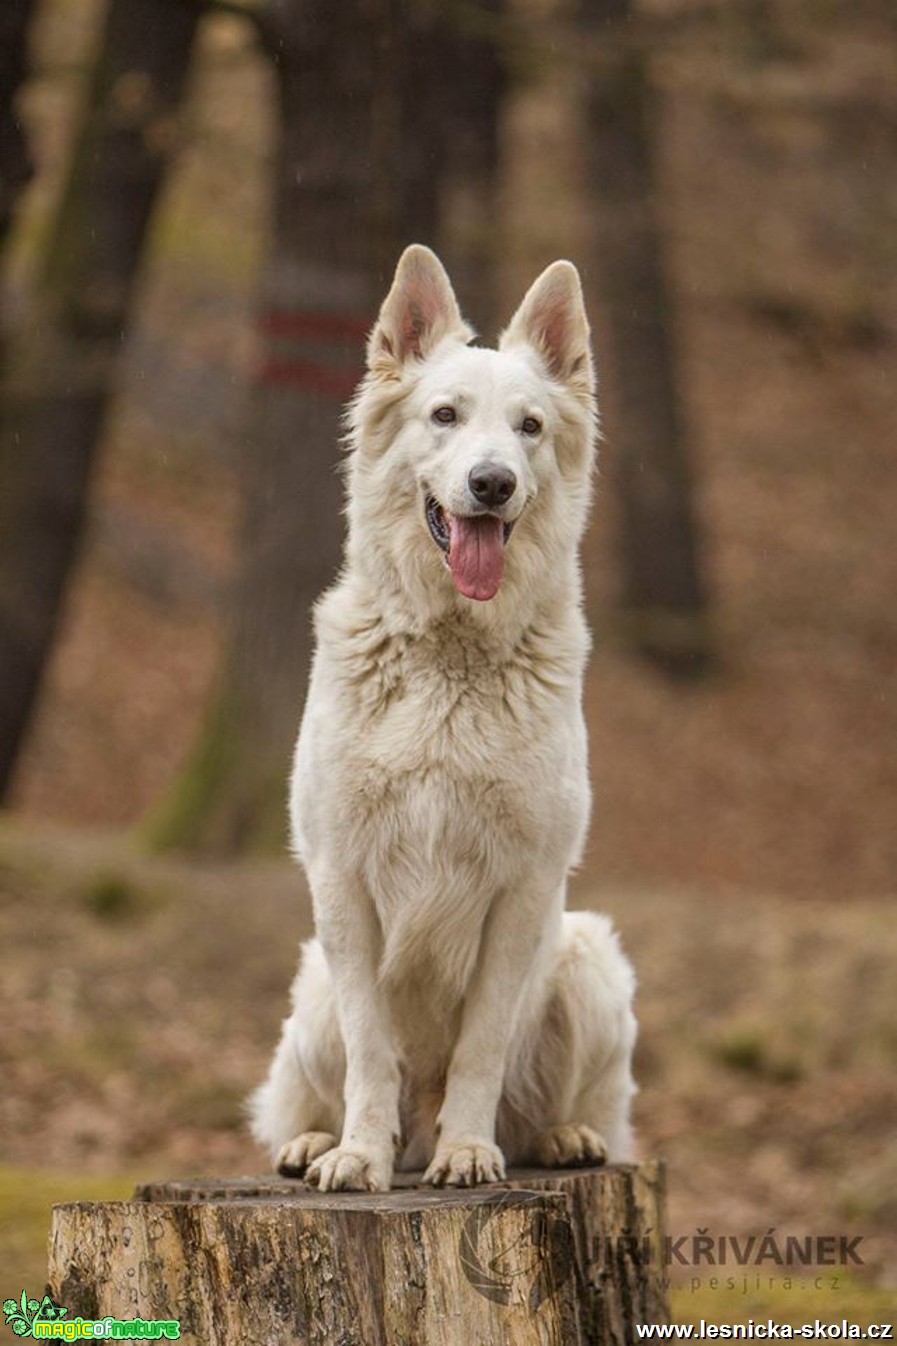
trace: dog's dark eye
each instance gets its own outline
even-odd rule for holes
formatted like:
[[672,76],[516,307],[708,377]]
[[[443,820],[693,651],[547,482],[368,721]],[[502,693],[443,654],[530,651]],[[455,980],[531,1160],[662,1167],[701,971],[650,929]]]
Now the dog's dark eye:
[[432,414],[432,419],[440,425],[451,425],[455,423],[457,419],[457,414],[454,408],[448,405],[437,408]]
[[521,423],[521,432],[528,436],[534,436],[538,434],[542,428],[541,421],[537,418],[533,416],[526,416]]

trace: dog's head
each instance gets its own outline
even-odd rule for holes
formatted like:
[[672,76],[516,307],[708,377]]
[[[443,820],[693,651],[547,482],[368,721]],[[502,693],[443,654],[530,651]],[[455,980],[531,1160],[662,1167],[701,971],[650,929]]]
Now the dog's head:
[[400,575],[401,585],[435,600],[457,598],[485,602],[510,588],[526,591],[543,578],[573,567],[587,507],[595,438],[594,381],[587,322],[578,274],[570,262],[558,261],[546,269],[529,290],[495,350],[469,346],[472,331],[463,320],[447,274],[432,251],[414,244],[404,252],[368,343],[368,371],[349,413],[351,433],[350,553],[386,582],[385,567]]

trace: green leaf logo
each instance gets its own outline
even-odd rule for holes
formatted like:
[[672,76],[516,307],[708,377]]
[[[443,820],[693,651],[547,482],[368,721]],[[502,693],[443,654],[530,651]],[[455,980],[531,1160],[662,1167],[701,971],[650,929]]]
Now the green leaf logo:
[[14,1334],[20,1337],[32,1336],[34,1323],[39,1319],[53,1320],[63,1318],[69,1311],[64,1307],[56,1305],[49,1295],[45,1295],[42,1301],[29,1297],[23,1288],[20,1301],[10,1298],[3,1301],[2,1306],[7,1325],[11,1327]]

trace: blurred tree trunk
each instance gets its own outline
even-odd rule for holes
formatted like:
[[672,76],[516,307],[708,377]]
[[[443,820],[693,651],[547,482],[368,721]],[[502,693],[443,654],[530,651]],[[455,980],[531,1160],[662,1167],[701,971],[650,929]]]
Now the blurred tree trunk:
[[34,0],[4,0],[0,13],[0,250],[5,244],[18,198],[33,172],[27,144],[16,110],[16,96],[26,77],[27,64],[26,47]]
[[276,80],[278,139],[274,168],[273,238],[261,286],[258,320],[261,349],[243,455],[243,531],[240,570],[233,599],[232,632],[225,665],[195,753],[148,831],[151,845],[223,852],[263,848],[285,838],[287,772],[310,652],[309,603],[333,577],[340,548],[340,487],[337,472],[340,411],[360,375],[365,334],[373,313],[379,222],[370,206],[383,194],[371,163],[372,107],[378,36],[371,23],[371,9],[347,0],[283,0],[271,10],[262,31]]
[[[487,50],[447,29],[429,11],[394,0],[279,0],[262,19],[261,30],[276,76],[280,131],[276,162],[272,249],[262,284],[259,320],[262,349],[244,455],[244,520],[242,562],[234,600],[232,636],[221,679],[194,755],[147,831],[151,846],[223,853],[284,848],[286,833],[287,780],[311,655],[310,606],[335,575],[342,548],[341,485],[338,473],[341,411],[362,373],[365,341],[401,246],[413,240],[435,243],[441,210],[440,183],[450,119],[472,115],[447,104],[445,68],[457,70],[452,53]],[[495,140],[493,97],[478,98],[481,181]],[[483,275],[472,242],[457,251],[469,258],[471,279]]]
[[0,798],[6,793],[58,623],[65,585],[81,535],[89,474],[114,379],[149,217],[176,145],[176,114],[184,89],[199,9],[180,0],[111,0],[83,123],[76,140],[70,173],[26,326],[9,344],[0,435]]
[[[411,90],[405,136],[406,147],[417,140],[426,153],[416,180],[411,182],[412,198],[406,204],[406,217],[413,219],[413,204],[423,178],[438,195],[437,248],[457,290],[465,317],[492,339],[497,318],[498,279],[503,239],[497,226],[497,196],[500,162],[500,116],[507,86],[504,53],[504,0],[477,0],[477,4],[448,6],[446,20],[420,35],[413,59],[420,87]],[[432,124],[428,134],[420,133],[421,113],[428,113]],[[414,240],[414,229],[406,229],[405,243]]]
[[615,386],[619,388],[620,419],[612,434],[624,523],[625,619],[633,645],[669,672],[681,675],[702,673],[710,657],[706,595],[702,577],[685,434],[677,385],[662,229],[659,218],[653,148],[658,124],[644,54],[626,32],[633,10],[630,0],[579,0],[579,13],[596,59],[588,72],[584,148],[588,189],[591,198],[594,265],[611,334]]

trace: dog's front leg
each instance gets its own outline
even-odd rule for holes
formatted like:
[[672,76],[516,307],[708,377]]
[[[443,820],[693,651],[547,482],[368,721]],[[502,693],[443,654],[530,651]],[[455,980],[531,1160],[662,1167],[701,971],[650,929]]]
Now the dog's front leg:
[[505,1176],[504,1157],[495,1142],[496,1116],[502,1090],[508,1053],[520,1010],[523,994],[551,924],[558,920],[562,900],[547,888],[500,895],[487,920],[477,970],[467,996],[459,1036],[449,1066],[444,1101],[438,1117],[438,1143],[424,1179],[438,1185],[464,1186],[500,1180]]
[[340,1189],[384,1191],[390,1187],[400,1129],[399,1112],[400,1076],[385,999],[376,979],[382,935],[373,905],[361,884],[342,874],[313,879],[316,926],[333,978],[337,1014],[346,1053],[345,1116],[340,1144],[314,1160],[305,1173],[306,1180],[323,1191]]

